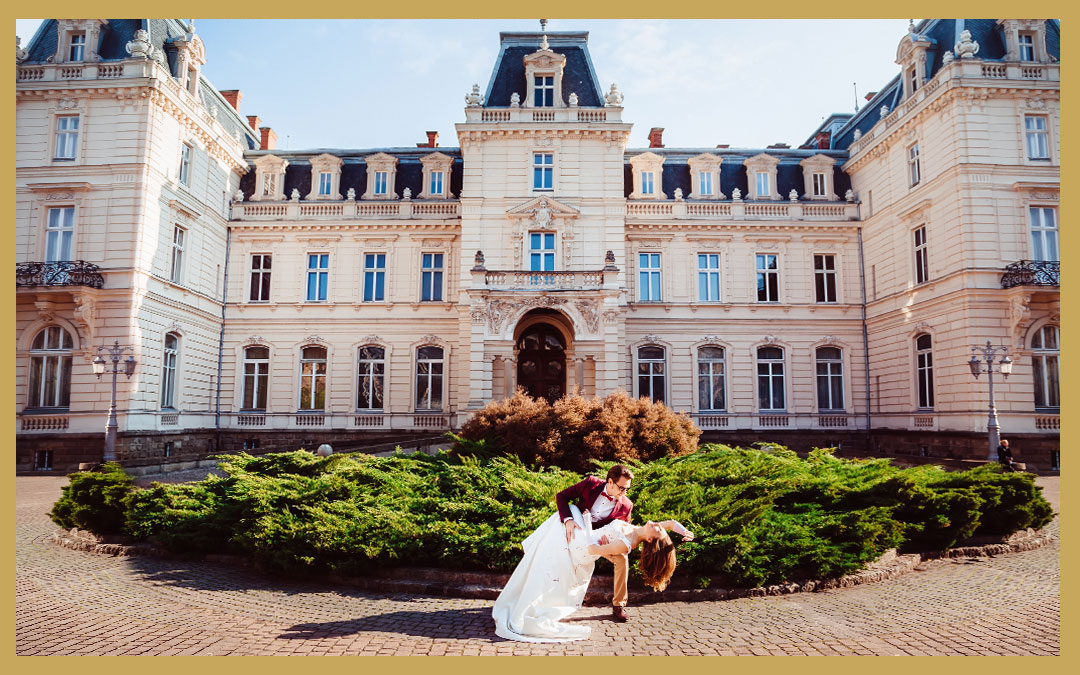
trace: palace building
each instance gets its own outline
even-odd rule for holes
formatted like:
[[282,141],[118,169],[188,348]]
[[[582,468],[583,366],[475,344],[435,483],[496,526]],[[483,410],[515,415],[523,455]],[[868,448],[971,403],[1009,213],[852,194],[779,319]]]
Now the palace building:
[[118,361],[116,455],[130,465],[188,461],[221,451],[288,449],[328,442],[345,449],[438,434],[459,427],[473,410],[520,387],[537,396],[629,394],[652,397],[691,415],[708,439],[737,444],[776,440],[798,450],[836,445],[859,454],[987,458],[987,378],[971,375],[973,345],[1007,345],[1012,375],[993,380],[997,415],[1020,460],[1041,471],[1059,468],[1059,384],[1060,24],[1053,20],[924,20],[897,39],[897,74],[855,114],[833,114],[799,146],[665,148],[661,128],[650,131],[648,148],[628,148],[633,104],[595,70],[584,32],[503,33],[489,83],[468,92],[454,147],[440,146],[434,133],[412,148],[279,150],[272,129],[240,113],[241,91],[215,89],[199,71],[213,52],[188,20],[47,20],[16,58],[16,469],[65,471],[101,459],[112,392],[112,356],[99,380],[93,362],[102,346],[130,347]]

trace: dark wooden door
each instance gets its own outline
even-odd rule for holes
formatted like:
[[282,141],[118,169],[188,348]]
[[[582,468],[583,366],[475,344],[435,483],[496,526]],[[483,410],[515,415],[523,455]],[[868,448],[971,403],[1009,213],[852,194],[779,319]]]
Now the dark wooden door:
[[517,383],[531,395],[538,398],[542,397],[552,402],[564,395],[566,387],[566,366],[565,345],[560,332],[552,326],[544,324],[536,324],[526,330],[518,340],[518,356]]

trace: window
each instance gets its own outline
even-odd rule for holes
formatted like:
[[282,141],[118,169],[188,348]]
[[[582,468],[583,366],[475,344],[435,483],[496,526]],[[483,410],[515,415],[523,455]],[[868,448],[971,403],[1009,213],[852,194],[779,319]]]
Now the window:
[[1050,454],[1051,468],[1053,470],[1060,470],[1060,450],[1052,450]]
[[643,346],[638,349],[638,397],[646,397],[655,402],[663,403],[665,399],[665,348],[658,346]]
[[842,351],[837,347],[821,347],[816,350],[816,368],[818,408],[822,411],[831,410],[844,410]]
[[174,441],[168,441],[164,443],[164,457],[170,457],[174,448]]
[[174,237],[172,247],[172,256],[170,270],[170,280],[174,283],[181,284],[182,278],[186,231],[179,226],[174,226]]
[[698,173],[699,181],[699,193],[704,196],[708,196],[713,194],[713,176],[712,172],[704,171]]
[[703,411],[725,410],[725,353],[723,347],[705,346],[698,349],[698,408]]
[[651,171],[643,171],[641,175],[642,190],[641,191],[643,195],[655,195],[655,173]]
[[51,262],[68,261],[72,260],[72,251],[74,207],[49,208],[46,229],[46,243],[45,262]]
[[1021,33],[1018,35],[1019,47],[1019,57],[1021,61],[1035,61],[1034,48],[1034,35],[1030,33]]
[[661,278],[660,253],[641,253],[639,257],[639,300],[643,302],[661,302]]
[[822,172],[814,172],[812,175],[812,196],[817,197],[827,197],[827,185],[826,174]]
[[779,281],[778,258],[777,254],[756,254],[757,300],[761,302],[779,302]]
[[261,346],[254,346],[244,349],[242,408],[246,410],[265,410],[267,406],[268,378],[269,368],[269,348]]
[[1032,358],[1035,404],[1036,409],[1059,409],[1060,403],[1059,361],[1060,355],[1059,327],[1051,325],[1046,325],[1036,331],[1032,339]]
[[431,195],[443,195],[444,172],[440,171],[431,171],[430,178],[429,191]]
[[835,263],[835,256],[828,254],[815,254],[814,258],[815,280],[815,297],[817,303],[837,303],[837,285]]
[[254,254],[251,258],[250,281],[250,291],[249,300],[252,302],[268,302],[270,298],[271,264],[271,254]]
[[70,35],[69,52],[69,56],[68,60],[71,62],[80,62],[84,60],[85,56],[86,37],[85,33],[75,33]]
[[917,67],[913,67],[908,70],[907,74],[908,94],[909,96],[915,93],[918,87]]
[[377,196],[386,196],[388,192],[388,171],[376,171],[374,174],[374,194]]
[[698,254],[698,289],[700,302],[716,302],[720,300],[720,283],[719,254]]
[[368,253],[364,257],[363,298],[364,302],[381,302],[385,300],[386,253],[372,254]]
[[332,174],[328,172],[319,172],[319,190],[317,194],[327,196],[331,194],[332,186]]
[[755,172],[756,197],[766,197],[770,195],[769,174],[765,172]]
[[1032,234],[1032,255],[1034,260],[1041,261],[1059,261],[1058,240],[1058,231],[1056,219],[1056,209],[1048,207],[1029,207],[1031,220]]
[[421,301],[443,301],[443,263],[444,255],[440,253],[423,253],[422,258]]
[[916,372],[918,405],[919,409],[932,409],[934,405],[934,392],[932,346],[931,335],[923,334],[916,337],[915,343],[916,349]]
[[327,349],[320,347],[310,346],[303,348],[301,352],[300,391],[299,410],[324,410],[326,397]]
[[443,370],[444,364],[442,347],[426,346],[418,348],[417,355],[416,384],[416,410],[442,410]]
[[555,232],[530,232],[530,271],[553,271],[555,264]]
[[1050,160],[1047,120],[1046,116],[1025,116],[1025,133],[1028,159],[1035,160]]
[[916,284],[920,284],[925,282],[929,279],[928,264],[928,250],[925,226],[920,226],[913,231],[914,251],[915,277]]
[[180,183],[186,186],[190,186],[191,161],[192,147],[186,144],[182,144],[179,173],[179,179]]
[[61,160],[74,160],[76,156],[79,127],[79,116],[57,116],[56,121],[56,128],[54,154],[54,159]]
[[165,335],[162,365],[161,394],[161,407],[169,409],[175,408],[175,396],[177,361],[179,341],[179,336],[173,332]]
[[193,67],[188,69],[187,74],[187,91],[193,96],[197,95],[198,81],[198,70]]
[[758,393],[759,410],[785,410],[784,371],[784,353],[782,348],[776,347],[762,347],[757,350]]
[[917,143],[908,148],[909,187],[915,187],[921,180],[920,158],[919,151],[919,146]]
[[323,302],[327,300],[329,254],[308,253],[307,291],[306,298],[308,302]]
[[37,450],[34,454],[34,470],[53,470],[53,450]]
[[36,335],[31,345],[27,408],[65,408],[69,407],[73,342],[69,333],[59,326],[48,326]]
[[554,77],[550,75],[538,75],[534,77],[534,107],[552,107],[554,104]]
[[553,154],[549,153],[534,153],[534,190],[549,190],[553,189]]
[[358,355],[358,383],[357,410],[383,410],[384,404],[385,350],[381,347],[370,345],[360,348]]
[[263,184],[262,195],[265,197],[274,197],[276,193],[276,189],[278,174],[267,173],[263,175]]

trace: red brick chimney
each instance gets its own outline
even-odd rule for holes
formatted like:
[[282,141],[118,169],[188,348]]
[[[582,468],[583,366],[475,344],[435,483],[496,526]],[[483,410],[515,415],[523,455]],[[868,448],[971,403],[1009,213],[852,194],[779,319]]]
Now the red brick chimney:
[[868,101],[872,100],[876,94],[879,92],[874,91],[872,92],[868,92],[865,96],[865,100]]
[[655,127],[650,129],[648,136],[650,148],[663,148],[662,136],[664,128]]
[[427,139],[426,143],[416,143],[417,147],[429,147],[433,148],[438,147],[438,131],[426,131]]
[[247,118],[249,125],[254,131],[258,131],[261,121],[259,117],[255,115],[248,115]]
[[259,128],[261,136],[260,139],[260,150],[272,150],[276,148],[277,134],[269,127],[264,126]]
[[219,92],[222,96],[234,109],[238,111],[241,99],[242,99],[242,92],[239,90],[220,90]]
[[816,141],[818,149],[828,149],[830,144],[831,136],[831,132],[827,131],[822,131],[817,134]]

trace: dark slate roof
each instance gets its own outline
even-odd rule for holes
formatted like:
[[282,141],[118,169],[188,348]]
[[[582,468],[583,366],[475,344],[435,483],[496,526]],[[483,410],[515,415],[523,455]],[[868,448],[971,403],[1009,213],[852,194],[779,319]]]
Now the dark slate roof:
[[840,199],[850,187],[850,178],[841,170],[841,165],[847,157],[847,152],[832,150],[797,149],[767,150],[742,148],[724,149],[714,148],[690,149],[663,148],[629,149],[625,155],[624,174],[624,196],[629,197],[633,190],[632,168],[628,160],[636,155],[651,152],[666,157],[662,169],[662,190],[669,199],[673,198],[675,189],[680,188],[687,197],[692,191],[692,178],[687,160],[702,153],[710,153],[722,157],[720,190],[729,200],[736,186],[745,198],[748,193],[747,169],[742,164],[745,159],[765,152],[780,159],[777,169],[777,184],[779,193],[785,200],[790,190],[795,189],[801,198],[805,189],[800,161],[816,154],[823,154],[837,159],[833,169],[834,189]]
[[[532,90],[525,80],[524,56],[538,51],[544,33],[513,33],[501,32],[500,37],[500,50],[485,95],[486,106],[497,107],[509,106],[512,93],[518,93],[523,102]],[[603,103],[602,92],[587,48],[588,32],[552,32],[546,34],[552,51],[566,56],[567,61],[563,73],[562,97],[567,104],[570,92],[578,94],[578,104],[582,107],[601,107]]]

